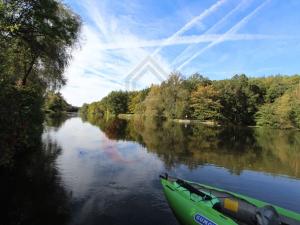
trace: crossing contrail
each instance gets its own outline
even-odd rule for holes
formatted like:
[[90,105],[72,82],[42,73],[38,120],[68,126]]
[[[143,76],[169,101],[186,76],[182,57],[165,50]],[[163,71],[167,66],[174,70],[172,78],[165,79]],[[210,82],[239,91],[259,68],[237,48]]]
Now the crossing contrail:
[[199,22],[214,12],[220,7],[224,4],[225,4],[227,0],[220,0],[217,2],[209,8],[199,15],[195,17],[187,23],[180,29],[171,36],[164,41],[152,54],[153,57],[155,55],[168,43],[172,41],[185,32],[195,25],[195,24]]
[[198,52],[197,52],[193,55],[187,60],[180,65],[180,66],[175,69],[179,70],[182,69],[182,68],[194,59],[202,54],[206,51],[214,46],[223,42],[228,36],[233,34],[246,24],[253,16],[267,4],[270,0],[268,0],[266,1],[260,5],[254,10],[240,21],[229,30],[227,32],[220,36],[220,38],[219,38],[205,47]]
[[[237,12],[243,7],[247,4],[248,6],[251,2],[251,0],[244,0],[239,4],[216,23],[213,26],[203,33],[203,35],[211,34],[216,31],[217,28],[229,18]],[[201,42],[201,40],[198,41],[200,42],[196,42],[192,45],[189,45],[186,49],[177,56],[176,57],[171,64],[174,66],[175,65],[179,63],[180,61],[185,60],[186,57],[188,57],[189,53],[194,50],[195,50],[195,45]]]

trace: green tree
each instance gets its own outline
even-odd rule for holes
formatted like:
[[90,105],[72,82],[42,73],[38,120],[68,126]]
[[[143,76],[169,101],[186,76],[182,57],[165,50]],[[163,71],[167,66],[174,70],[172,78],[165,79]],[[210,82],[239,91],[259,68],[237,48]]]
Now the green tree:
[[167,81],[163,82],[161,85],[162,96],[164,108],[164,114],[166,118],[180,118],[184,117],[184,115],[187,109],[188,92],[183,86],[183,80],[180,74],[178,73],[172,73],[169,77]]
[[286,91],[283,95],[276,99],[273,103],[268,103],[262,106],[256,114],[256,119],[257,125],[278,128],[294,128],[292,127],[300,128],[300,89],[298,85],[292,90]]
[[150,89],[149,93],[146,98],[143,102],[141,107],[144,112],[144,114],[146,117],[157,118],[163,118],[164,115],[163,114],[164,107],[162,97],[161,88],[157,85],[152,85]]
[[112,91],[107,97],[106,102],[107,100],[107,108],[113,115],[117,115],[123,113],[127,113],[128,109],[128,94],[127,92],[119,91]]
[[55,113],[59,113],[66,112],[68,109],[69,105],[63,97],[60,92],[54,93],[56,92],[48,92],[46,98],[44,105],[45,105],[44,107],[47,113],[48,112]]
[[90,106],[86,103],[85,103],[80,107],[79,111],[80,115],[87,115],[88,110],[88,106]]
[[183,85],[191,94],[191,92],[196,90],[199,85],[205,86],[213,84],[212,83],[212,81],[211,81],[207,78],[197,73],[193,74],[189,77],[183,81]]
[[211,85],[207,86],[202,86],[200,85],[191,95],[191,105],[193,109],[194,113],[194,117],[201,120],[208,120],[219,121],[221,116],[221,106],[219,98],[220,98],[219,93],[216,89],[216,88]]
[[63,76],[64,69],[68,64],[71,54],[70,48],[77,42],[80,25],[79,17],[69,10],[66,6],[55,0],[36,0],[32,1],[24,0],[9,0],[5,1],[1,1],[0,14],[0,34],[1,54],[0,58],[4,60],[5,68],[8,72],[7,77],[10,81],[17,82],[24,86],[29,82],[54,88],[59,87],[65,83],[65,79]]
[[142,104],[146,97],[149,92],[149,88],[136,92],[132,92],[134,93],[129,96],[129,100],[128,107],[129,113],[139,113],[143,112],[143,104]]
[[285,128],[299,127],[300,121],[300,106],[299,87],[300,75],[288,76],[275,76],[259,78],[248,78],[245,74],[236,75],[231,79],[212,81],[198,74],[195,74],[184,80],[181,75],[177,73],[172,73],[169,78],[160,85],[153,85],[151,88],[140,91],[128,92],[114,92],[103,98],[100,102],[87,106],[90,115],[99,115],[98,110],[100,109],[107,114],[111,113],[116,114],[129,112],[152,118],[168,118],[172,119],[177,118],[193,117],[202,120],[211,120],[225,123],[241,125],[255,125]]
[[161,88],[157,85],[152,85],[150,89],[149,93],[143,103],[141,103],[145,106],[145,110],[144,113],[147,117],[151,117],[154,118],[154,117],[158,118],[162,118],[163,116],[164,105],[163,104]]
[[220,95],[221,97],[220,102],[222,106],[221,114],[225,122],[242,125],[249,125],[254,124],[255,114],[259,105],[262,104],[262,94],[261,90],[258,86],[254,84],[250,84],[248,76],[241,74],[243,75],[235,75],[231,80],[227,80],[219,81],[215,84],[218,90],[220,90]]
[[[21,152],[37,149],[32,144],[36,140],[40,140],[42,132],[43,113],[42,108],[47,90],[56,90],[66,82],[63,73],[71,57],[71,50],[77,42],[81,23],[79,17],[72,12],[59,1],[53,0],[0,0],[0,113],[0,122],[2,129],[6,133],[0,132],[0,144],[3,149],[7,149],[13,159],[17,152]],[[54,104],[52,109],[56,109],[64,105]]]

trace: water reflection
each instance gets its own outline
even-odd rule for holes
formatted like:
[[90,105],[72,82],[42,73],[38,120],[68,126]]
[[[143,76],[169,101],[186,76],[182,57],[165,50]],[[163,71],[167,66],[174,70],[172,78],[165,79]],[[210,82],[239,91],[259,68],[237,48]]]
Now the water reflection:
[[166,171],[177,176],[245,194],[299,212],[300,192],[300,163],[300,133],[295,131],[284,131],[228,127],[208,127],[201,125],[190,125],[186,126],[169,122],[159,123],[155,121],[134,119],[129,121],[116,119],[102,120],[95,118],[84,121],[77,117],[67,118],[47,118],[43,134],[37,133],[34,138],[26,139],[32,141],[30,146],[34,147],[12,157],[10,166],[0,166],[1,183],[0,190],[3,209],[0,224],[80,224],[91,225],[95,224],[131,225],[135,224],[144,225],[163,224],[174,225],[178,224],[165,200],[157,175]]
[[[88,123],[82,123],[78,117],[70,119],[57,131],[49,129],[47,133],[53,139],[58,140],[63,150],[57,161],[65,189],[69,190],[72,194],[72,216],[70,224],[159,224],[177,224],[177,223],[164,199],[163,194],[158,179],[158,174],[164,170],[164,164],[155,155],[149,154],[146,150],[137,143],[125,141],[126,137],[124,129],[121,129],[122,135],[115,129],[110,128],[120,128],[123,123],[127,124],[127,121],[109,121],[109,123],[103,124],[108,133],[100,132],[98,127],[93,126]],[[109,139],[114,137],[117,141]]]
[[54,114],[55,113],[51,114],[46,114],[45,116],[45,120],[46,128],[50,128],[48,127],[55,128],[57,131],[60,128],[69,117],[66,113],[58,113]]
[[95,118],[90,122],[99,127],[110,139],[135,141],[146,147],[148,151],[157,154],[164,162],[169,169],[180,164],[185,164],[191,169],[195,168],[201,165],[211,164],[226,168],[233,173],[238,174],[245,170],[260,171],[275,174],[287,175],[293,177],[300,178],[300,132],[296,131],[289,131],[265,129],[242,128],[236,127],[208,127],[200,124],[186,126],[171,122],[166,122],[158,124],[150,120],[145,120],[133,119],[128,121],[117,119],[104,120]]
[[34,149],[28,150],[14,158],[13,166],[0,168],[1,185],[0,188],[1,202],[2,206],[0,223],[8,225],[23,224],[37,225],[42,224],[65,224],[69,221],[70,215],[70,203],[69,205],[70,194],[66,192],[64,188],[61,184],[61,180],[56,165],[56,159],[61,153],[61,149],[59,145],[49,137],[45,137],[43,143],[42,143],[40,138],[35,141],[40,143],[38,148],[36,144]]
[[[99,197],[106,199],[105,204],[89,206],[85,214],[98,216],[98,221],[103,221],[107,224],[125,224],[118,220],[110,213],[111,207],[116,207],[115,213],[122,211],[125,218],[133,217],[132,206],[140,205],[134,212],[144,216],[148,220],[155,220],[157,224],[177,224],[164,199],[157,175],[165,171],[180,177],[233,191],[266,201],[299,212],[300,192],[299,172],[298,168],[299,162],[299,132],[230,127],[209,127],[201,125],[182,125],[170,122],[158,123],[156,121],[135,119],[127,121],[117,119],[99,120],[95,118],[89,119],[89,123],[82,123],[75,118],[65,124],[73,124],[74,128],[70,127],[59,130],[65,134],[71,130],[78,130],[74,136],[82,141],[74,143],[75,137],[70,148],[70,138],[59,134],[61,140],[65,142],[64,146],[73,150],[64,159],[61,163],[61,170],[70,172],[63,174],[64,180],[68,180],[68,187],[72,188],[76,187],[76,183],[81,183],[80,187],[87,188],[81,192],[80,199],[91,199],[94,199],[95,191]],[[118,208],[116,203],[125,199],[125,210]],[[151,224],[146,221],[138,221],[134,219],[129,224]],[[71,165],[75,162],[80,163],[76,169]],[[79,153],[85,148],[84,157]],[[75,212],[82,218],[86,218],[81,213]],[[101,216],[95,212],[106,212]],[[82,224],[86,223],[86,219],[82,219]],[[109,201],[115,202],[110,207]],[[148,214],[157,216],[149,218]],[[73,178],[75,173],[79,179]],[[151,204],[143,205],[143,201]]]

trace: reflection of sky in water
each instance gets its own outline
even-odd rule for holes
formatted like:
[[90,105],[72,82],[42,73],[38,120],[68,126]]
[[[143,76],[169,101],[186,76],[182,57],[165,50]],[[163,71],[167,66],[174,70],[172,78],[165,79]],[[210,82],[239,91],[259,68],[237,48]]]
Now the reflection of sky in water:
[[[177,224],[165,201],[158,179],[159,174],[166,171],[165,163],[153,153],[149,153],[146,149],[136,142],[109,140],[100,129],[87,123],[83,123],[80,118],[70,118],[57,130],[49,129],[47,135],[58,142],[62,149],[62,153],[58,158],[57,163],[62,179],[63,184],[72,195],[73,208],[72,217],[72,223],[81,224],[96,224],[104,220],[106,224],[122,224],[125,222],[113,216],[118,213],[132,222],[127,224],[136,224],[139,217],[147,219],[142,224],[160,223]],[[300,199],[300,181],[282,176],[272,176],[267,174],[245,170],[239,175],[232,173],[226,169],[212,165],[199,166],[189,170],[186,165],[177,165],[169,172],[183,178],[231,190],[254,197],[298,211]]]
[[134,187],[139,182],[144,181],[144,177],[150,174],[157,175],[163,166],[162,162],[158,160],[156,156],[152,154],[148,154],[145,149],[136,143],[121,141],[111,141],[97,128],[87,123],[83,124],[79,118],[72,118],[65,123],[56,133],[50,132],[51,137],[58,141],[63,150],[62,154],[59,157],[57,163],[60,170],[66,186],[71,190],[74,198],[81,198],[86,196],[94,188],[104,183],[117,184],[125,184],[127,190],[130,186]]

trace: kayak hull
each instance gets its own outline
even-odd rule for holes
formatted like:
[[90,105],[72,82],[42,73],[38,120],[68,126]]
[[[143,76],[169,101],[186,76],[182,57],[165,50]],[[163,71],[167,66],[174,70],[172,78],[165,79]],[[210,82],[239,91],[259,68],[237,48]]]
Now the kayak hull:
[[[229,198],[241,200],[241,203],[247,204],[256,209],[267,206],[274,208],[279,215],[283,224],[292,225],[300,225],[300,214],[290,211],[274,205],[271,205],[262,201],[252,198],[224,190],[208,186],[187,181],[182,181],[186,184],[197,185],[203,190],[210,190],[205,192],[208,196],[205,197],[213,196],[208,200],[200,197],[192,191],[188,190],[177,182],[176,178],[167,178],[161,178],[161,182],[165,196],[174,214],[180,223],[184,225],[235,225],[239,224],[248,225],[256,224],[256,222],[251,219],[255,219],[255,215],[248,220],[237,220],[236,218],[226,215],[215,208],[218,203],[218,199],[214,193],[223,193],[223,196],[227,195],[230,203],[230,199]],[[239,211],[233,200],[231,205],[226,205],[231,207],[231,210]]]
[[199,204],[195,201],[190,200],[190,198],[186,198],[187,196],[179,194],[170,184],[170,182],[162,179],[161,182],[164,188],[164,193],[169,204],[174,214],[179,222],[184,225],[197,225],[201,224],[206,225],[219,225],[223,224],[230,225],[238,225],[232,220],[224,216],[220,213],[216,213],[215,210],[210,207],[203,204]]

